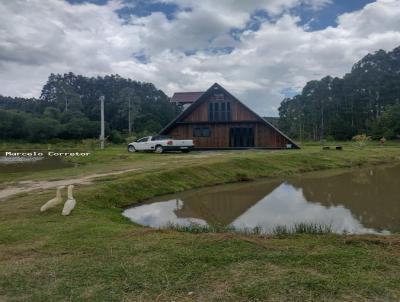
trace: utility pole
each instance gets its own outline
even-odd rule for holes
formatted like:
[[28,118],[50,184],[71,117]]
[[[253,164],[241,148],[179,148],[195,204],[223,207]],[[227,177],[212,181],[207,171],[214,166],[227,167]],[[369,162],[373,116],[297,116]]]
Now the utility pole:
[[101,146],[100,144],[101,149],[104,149],[104,138],[105,140],[104,133],[104,101],[105,97],[103,95],[99,97],[99,99],[101,103],[101,129],[100,140]]
[[131,134],[131,128],[132,130],[131,121],[131,99],[129,95],[128,100],[128,133]]

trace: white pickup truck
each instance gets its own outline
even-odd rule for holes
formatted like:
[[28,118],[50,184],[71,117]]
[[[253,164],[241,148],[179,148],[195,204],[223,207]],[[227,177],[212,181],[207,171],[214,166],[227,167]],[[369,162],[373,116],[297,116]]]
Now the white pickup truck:
[[176,151],[189,152],[194,148],[193,140],[175,140],[168,136],[163,136],[150,136],[141,138],[133,142],[128,144],[128,152],[145,151],[153,151],[158,153],[162,153],[165,151]]

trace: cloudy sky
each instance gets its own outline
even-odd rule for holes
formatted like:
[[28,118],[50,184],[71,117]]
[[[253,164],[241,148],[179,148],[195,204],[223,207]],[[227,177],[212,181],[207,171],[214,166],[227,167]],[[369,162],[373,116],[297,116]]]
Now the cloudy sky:
[[170,96],[175,91],[202,91],[217,81],[261,115],[276,115],[281,99],[299,92],[307,81],[320,78],[326,75],[341,76],[350,70],[351,65],[368,53],[379,49],[390,50],[400,45],[400,0],[218,0],[67,0],[0,0],[0,94],[12,96],[38,97],[42,86],[50,73],[72,72],[89,76],[117,73],[136,80],[152,82]]

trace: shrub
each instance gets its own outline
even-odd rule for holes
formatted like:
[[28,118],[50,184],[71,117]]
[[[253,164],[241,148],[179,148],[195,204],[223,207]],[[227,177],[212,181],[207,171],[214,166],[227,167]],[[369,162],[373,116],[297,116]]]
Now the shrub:
[[367,134],[361,134],[354,136],[352,139],[356,144],[359,148],[363,148],[367,143],[367,142],[371,140],[371,137],[366,135]]
[[115,144],[120,144],[124,142],[125,141],[120,132],[116,131],[117,130],[112,130],[109,135],[107,139],[111,142]]

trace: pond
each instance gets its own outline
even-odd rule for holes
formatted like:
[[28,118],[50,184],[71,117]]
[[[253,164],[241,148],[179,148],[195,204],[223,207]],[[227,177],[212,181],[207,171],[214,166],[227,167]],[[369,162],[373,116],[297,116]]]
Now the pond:
[[264,180],[260,181],[225,185],[185,192],[153,199],[134,207],[124,210],[123,215],[135,222],[142,225],[154,227],[163,227],[169,224],[184,225],[192,224],[233,226],[237,229],[261,228],[264,233],[270,233],[278,226],[285,226],[290,227],[299,223],[313,223],[323,225],[329,225],[334,232],[339,233],[345,232],[358,234],[400,232],[400,166],[341,171],[331,171],[320,173],[312,173],[282,180]]
[[60,157],[50,156],[0,156],[0,171],[3,173],[29,172],[34,172],[39,171],[56,169],[70,167],[75,165],[64,160]]

